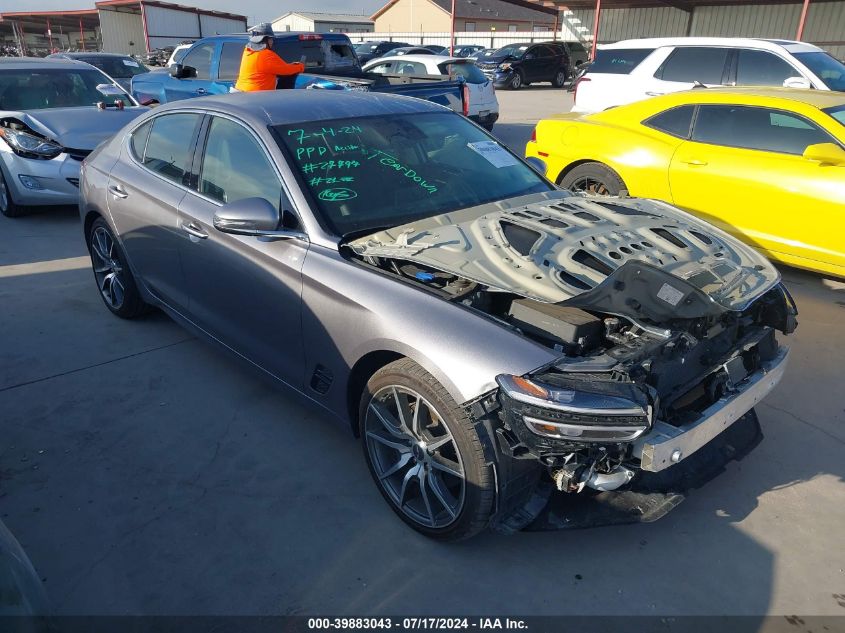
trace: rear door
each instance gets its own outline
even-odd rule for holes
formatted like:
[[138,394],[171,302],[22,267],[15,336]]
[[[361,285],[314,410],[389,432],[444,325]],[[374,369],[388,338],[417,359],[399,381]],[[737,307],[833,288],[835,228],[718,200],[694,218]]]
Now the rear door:
[[840,143],[812,121],[798,114],[771,108],[728,105],[703,105],[698,108],[691,139],[681,144],[671,160],[669,176],[674,203],[716,224],[747,242],[777,255],[826,262],[845,267],[840,226],[845,222],[845,167],[824,165],[802,158],[806,146],[819,143]]
[[655,72],[651,88],[647,91],[647,96],[676,92],[693,88],[697,83],[706,86],[724,85],[728,83],[729,65],[731,49],[722,47],[696,46],[676,47]]
[[192,98],[211,94],[210,89],[212,82],[212,66],[216,59],[215,55],[219,47],[219,42],[205,42],[192,47],[182,60],[182,67],[189,67],[193,69],[191,76],[179,79],[171,77],[166,81],[164,90],[167,101]]
[[213,227],[214,214],[222,205],[246,198],[260,197],[270,201],[287,219],[287,228],[296,228],[296,218],[285,186],[269,152],[259,137],[242,122],[216,115],[210,117],[203,133],[205,138],[194,165],[197,177],[194,189],[184,197],[179,207],[180,255],[190,293],[190,316],[197,324],[217,339],[283,381],[300,389],[302,382],[304,354],[301,338],[301,271],[308,248],[307,244],[293,239],[277,240],[224,233]]
[[121,149],[121,159],[114,165],[109,178],[109,209],[123,241],[123,245],[136,272],[156,295],[177,310],[184,313],[188,303],[184,279],[178,253],[181,235],[178,225],[178,207],[186,193],[191,160],[202,116],[194,113],[175,113],[162,115],[149,120],[129,135],[129,142]]

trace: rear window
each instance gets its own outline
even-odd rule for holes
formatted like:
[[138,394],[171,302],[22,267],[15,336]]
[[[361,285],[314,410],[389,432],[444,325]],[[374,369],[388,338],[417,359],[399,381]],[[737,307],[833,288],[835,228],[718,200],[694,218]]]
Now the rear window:
[[725,48],[705,47],[681,47],[672,52],[668,58],[661,66],[654,76],[665,81],[692,83],[697,81],[703,84],[722,84],[722,81],[729,49]]
[[654,51],[654,49],[639,48],[635,49],[617,49],[597,50],[595,62],[590,66],[589,74],[599,73],[616,74],[629,74],[647,57]]
[[323,70],[357,66],[357,58],[352,46],[342,41],[331,41],[326,39],[302,40],[285,38],[283,39],[277,38],[274,44],[274,51],[284,60],[289,63],[299,62],[304,55],[306,70]]
[[452,78],[463,77],[467,83],[476,84],[483,84],[488,82],[487,78],[473,63],[444,63],[439,66],[441,74],[448,75]]
[[689,137],[692,120],[695,109],[695,105],[687,105],[674,108],[655,115],[643,122],[645,126],[653,128],[676,137],[685,139]]

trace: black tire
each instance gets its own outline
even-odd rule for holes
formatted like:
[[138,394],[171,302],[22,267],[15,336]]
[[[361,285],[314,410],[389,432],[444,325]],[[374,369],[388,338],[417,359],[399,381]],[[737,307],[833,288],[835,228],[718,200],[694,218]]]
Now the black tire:
[[588,162],[577,166],[562,177],[559,184],[564,188],[593,195],[604,196],[617,196],[627,188],[621,177],[609,167],[599,162]]
[[568,74],[565,69],[561,68],[556,73],[551,83],[556,88],[563,88],[568,78]]
[[21,217],[27,213],[27,209],[15,203],[10,189],[6,183],[2,170],[0,168],[0,213],[6,217],[12,218]]
[[[87,245],[92,261],[92,267],[100,296],[107,308],[119,318],[132,319],[151,311],[152,307],[143,300],[127,262],[125,254],[106,221],[102,218],[97,218],[92,224],[86,236]],[[111,282],[106,279],[112,277]]]
[[[359,407],[359,425],[365,459],[379,491],[397,515],[412,528],[428,537],[443,541],[455,541],[468,538],[485,529],[489,524],[493,510],[496,492],[494,476],[485,459],[481,442],[472,422],[439,382],[421,367],[409,359],[400,359],[380,369],[369,380],[362,395]],[[409,434],[404,441],[399,418],[388,409],[394,402],[399,413],[399,398],[406,404],[401,410],[414,419],[405,428],[417,427],[420,431],[416,439]],[[373,440],[374,434],[411,448],[407,451],[382,446],[382,439]],[[444,474],[441,468],[444,463],[454,470],[461,469],[464,479]],[[390,475],[384,475],[403,461],[403,456],[409,456],[404,466]],[[399,480],[403,480],[399,500],[394,497]],[[412,504],[419,508],[427,508],[428,520]],[[450,503],[459,499],[455,491],[460,488],[460,505]],[[380,457],[380,452],[392,453],[393,457]],[[405,500],[406,485],[410,497]],[[388,422],[393,430],[385,430]],[[426,443],[432,447],[427,452]]]
[[508,84],[508,89],[513,90],[518,90],[525,85],[525,80],[521,70],[517,70],[513,74],[511,79]]

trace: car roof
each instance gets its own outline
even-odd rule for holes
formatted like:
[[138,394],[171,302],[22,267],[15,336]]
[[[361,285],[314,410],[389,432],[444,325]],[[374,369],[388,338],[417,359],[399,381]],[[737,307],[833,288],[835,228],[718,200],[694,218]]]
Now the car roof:
[[452,113],[448,108],[418,98],[378,93],[366,93],[354,91],[316,90],[283,90],[236,93],[171,102],[157,107],[154,112],[203,109],[210,112],[229,114],[249,122],[256,126],[296,124],[342,118],[358,118],[372,116],[387,116],[395,114],[430,113]]
[[52,58],[63,57],[71,59],[102,58],[127,58],[132,56],[125,54],[101,52],[60,52],[48,56],[48,58]]
[[635,102],[586,116],[600,120],[606,118],[612,121],[618,112],[620,116],[649,116],[679,106],[693,104],[751,105],[799,110],[803,107],[824,110],[845,105],[845,93],[818,90],[772,87],[726,87],[718,88],[696,89],[671,93]]
[[380,63],[387,61],[408,61],[424,63],[431,62],[436,65],[448,62],[472,63],[472,59],[453,57],[447,55],[427,54],[418,55],[410,54],[405,55],[388,55],[377,58],[367,63],[367,65]]
[[0,57],[0,70],[7,70],[46,69],[66,69],[70,67],[78,67],[93,68],[89,65],[75,60],[60,57],[52,58],[20,57]]
[[663,38],[647,38],[623,40],[610,44],[599,45],[598,50],[606,50],[640,48],[657,48],[673,46],[740,46],[770,50],[785,49],[795,52],[801,52],[822,51],[819,47],[803,42],[788,40],[730,37],[667,37]]
[[[274,31],[274,39],[297,39],[301,36],[308,36],[303,39],[316,40],[321,39],[332,40],[344,40],[349,38],[346,33],[319,33],[300,31]],[[203,42],[236,38],[245,40],[250,36],[245,32],[233,32],[235,33],[222,34],[200,38],[186,46],[192,46],[199,42]],[[168,46],[175,50],[176,46]]]

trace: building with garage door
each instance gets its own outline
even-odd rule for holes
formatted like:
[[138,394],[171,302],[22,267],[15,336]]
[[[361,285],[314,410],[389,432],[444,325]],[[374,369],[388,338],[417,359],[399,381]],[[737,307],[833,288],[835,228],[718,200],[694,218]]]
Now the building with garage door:
[[[512,31],[516,32],[552,30],[556,24],[554,12],[541,11],[530,4],[519,0],[455,0],[455,31]],[[375,24],[375,30],[380,33],[393,32],[448,32],[452,26],[452,0],[392,0],[371,16]]]
[[346,33],[365,33],[374,31],[374,22],[368,16],[360,15],[308,12],[289,12],[272,21],[274,31],[303,31],[321,33],[337,32]]

